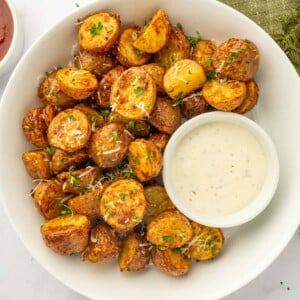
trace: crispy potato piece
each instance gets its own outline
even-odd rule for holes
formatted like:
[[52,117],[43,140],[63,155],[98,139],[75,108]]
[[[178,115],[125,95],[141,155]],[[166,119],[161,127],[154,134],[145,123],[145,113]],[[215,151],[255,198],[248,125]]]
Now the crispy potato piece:
[[235,113],[244,114],[252,110],[257,103],[259,95],[259,90],[258,86],[254,80],[250,80],[246,82],[246,86],[247,90],[246,96],[242,103],[234,110]]
[[192,221],[191,223],[192,225],[194,235],[192,240],[188,244],[183,251],[185,255],[196,260],[209,260],[214,258],[221,252],[224,242],[224,238],[221,228],[208,227],[197,223]]
[[192,58],[194,60],[200,64],[201,64],[203,68],[207,71],[214,71],[214,68],[212,62],[212,57],[217,48],[217,46],[210,40],[199,40],[193,49]]
[[146,213],[144,219],[145,222],[148,223],[155,217],[165,210],[174,209],[175,209],[175,207],[168,195],[164,187],[156,184],[157,185],[150,185],[144,188],[147,205]]
[[127,160],[128,159],[124,159],[117,167],[106,170],[104,174],[102,175],[106,178],[109,178],[109,181],[112,182],[122,179],[136,179],[136,177],[132,169]]
[[52,169],[54,173],[60,173],[60,172],[68,170],[70,166],[75,165],[73,166],[77,166],[84,162],[88,160],[88,155],[86,151],[82,149],[71,153],[69,153],[60,149],[56,149],[55,153],[53,154],[52,161]]
[[165,69],[170,68],[176,61],[189,58],[190,54],[190,45],[189,41],[183,31],[183,30],[177,27],[172,27],[170,33],[168,40],[166,44],[160,51],[155,54],[154,61],[158,63]]
[[171,101],[167,98],[157,98],[156,101],[154,108],[148,120],[149,123],[161,132],[164,133],[171,135],[180,126],[181,122],[181,112],[179,107],[178,106],[174,106]]
[[160,64],[156,63],[150,63],[141,66],[153,79],[156,85],[158,94],[161,95],[165,94],[164,88],[163,85],[163,80],[165,72],[165,70]]
[[125,29],[122,33],[119,39],[118,45],[117,47],[116,56],[119,62],[123,65],[127,67],[143,65],[149,61],[151,57],[152,56],[148,53],[143,52],[133,46],[133,44],[137,38],[140,30],[140,27],[136,26],[132,26]]
[[129,163],[137,177],[140,181],[144,182],[156,177],[159,173],[162,167],[162,155],[161,151],[157,148],[153,142],[148,140],[142,139],[137,139],[130,143],[129,148],[129,152],[128,156],[129,160]]
[[56,180],[48,180],[46,181],[42,181],[35,187],[33,195],[34,202],[36,207],[42,216],[47,219],[51,219],[59,216],[63,208],[60,204],[63,202],[67,194],[63,192],[61,184]]
[[188,119],[203,113],[208,112],[210,107],[206,101],[205,100],[201,92],[199,93],[195,93],[184,98],[181,105],[181,110],[184,116]]
[[23,152],[22,156],[22,160],[26,169],[27,173],[34,179],[47,179],[51,178],[52,174],[52,172],[50,164],[51,158],[50,154],[43,150],[35,150],[31,151]]
[[93,98],[94,103],[102,107],[103,108],[110,108],[110,99],[111,87],[116,80],[122,73],[125,69],[123,66],[117,66],[111,70],[106,74],[103,77],[99,83],[97,91],[92,95],[92,100]]
[[230,38],[225,42],[218,46],[212,58],[213,62],[213,66],[216,70],[219,77],[226,78],[234,80],[247,81],[251,79],[255,74],[258,68],[259,62],[259,53],[258,49],[254,43],[246,39]]
[[106,188],[102,196],[100,204],[100,213],[106,223],[107,223],[119,232],[121,233],[125,233],[130,231],[143,220],[146,208],[146,199],[145,199],[143,186],[135,180],[131,179],[123,179],[114,182]]
[[113,257],[117,256],[120,251],[121,242],[115,233],[108,225],[104,224],[94,226],[91,231],[90,240],[88,246],[83,254],[83,259],[95,263]]
[[116,66],[116,60],[113,55],[109,52],[105,52],[99,53],[83,50],[79,50],[79,51],[74,57],[74,66],[80,69],[83,69],[88,71],[99,77],[105,74],[109,71]]
[[96,76],[90,72],[85,70],[74,67],[65,67],[57,71],[56,77],[58,81],[61,90],[67,95],[77,100],[81,100],[89,97],[96,91],[98,86],[98,82]]
[[151,220],[152,221],[148,224],[147,239],[149,241],[155,245],[160,246],[171,248],[178,248],[182,246],[191,240],[193,236],[193,232],[192,227],[189,221],[185,216],[175,209],[167,210],[162,212]]
[[47,74],[47,75],[40,85],[38,93],[38,95],[42,103],[46,105],[50,105],[50,104],[65,108],[71,107],[77,103],[77,101],[71,97],[65,94],[61,89],[58,81],[56,77],[56,71],[52,71],[51,73]]
[[204,98],[207,103],[213,107],[219,110],[226,111],[231,111],[235,109],[242,103],[246,96],[247,89],[245,83],[241,81],[228,81],[224,82],[216,80],[210,80],[205,83],[203,87],[202,92]]
[[158,51],[166,45],[169,36],[170,30],[170,24],[169,17],[163,9],[159,9],[153,16],[149,22],[145,25],[143,27],[140,34],[133,44],[136,48],[144,52],[149,53],[154,53]]
[[121,115],[125,118],[129,119],[134,120],[142,119],[149,116],[153,109],[155,103],[156,97],[156,84],[152,78],[143,68],[139,67],[131,67],[122,73],[113,84],[111,90],[110,98],[110,102],[113,111],[115,111]]
[[154,265],[161,271],[166,274],[174,276],[180,276],[185,274],[189,271],[190,267],[190,259],[181,254],[179,250],[177,249],[165,249],[161,250],[156,247],[153,247],[151,251],[151,258],[153,262]]
[[164,88],[167,93],[172,99],[177,100],[182,98],[196,90],[202,87],[206,80],[206,75],[204,70],[202,66],[197,62],[190,59],[184,59],[178,61],[170,68],[166,72],[164,78]]
[[150,243],[147,242],[144,236],[142,236],[135,232],[133,232],[128,235],[123,243],[121,251],[119,255],[118,260],[119,267],[121,271],[137,271],[142,270],[149,264],[150,258]]
[[47,134],[50,146],[56,147],[68,152],[73,152],[84,148],[87,144],[91,135],[91,124],[87,116],[81,110],[69,108],[69,109],[64,110],[55,116],[49,125]]
[[104,52],[109,50],[119,37],[121,22],[120,17],[116,14],[105,12],[99,12],[88,17],[84,20],[79,29],[78,34],[78,41],[81,48],[87,50],[95,52]]
[[48,221],[41,226],[41,231],[43,239],[47,246],[57,253],[61,255],[69,255],[75,253],[79,253],[83,251],[86,247],[88,243],[89,236],[89,232],[91,227],[91,223],[86,216],[78,215],[68,215],[57,217]]
[[125,125],[120,123],[114,122],[106,125],[101,128],[92,135],[88,147],[88,153],[90,157],[95,163],[104,168],[111,168],[116,166],[124,159],[127,154],[129,145],[131,138],[126,129]]
[[77,170],[73,165],[72,167],[70,167],[68,172],[63,172],[57,175],[57,178],[62,185],[62,190],[65,192],[76,194],[82,193],[82,192],[86,191],[89,187],[94,185],[98,180],[100,175],[100,168],[97,166],[89,166],[85,168]]
[[163,152],[170,138],[170,136],[166,134],[162,133],[153,133],[149,138],[150,142],[151,141]]

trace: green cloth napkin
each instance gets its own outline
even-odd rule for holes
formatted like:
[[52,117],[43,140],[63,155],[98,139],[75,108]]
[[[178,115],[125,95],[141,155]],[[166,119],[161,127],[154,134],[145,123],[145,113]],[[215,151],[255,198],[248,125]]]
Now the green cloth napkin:
[[271,35],[273,39],[277,42],[289,58],[297,70],[298,74],[300,74],[300,0],[219,0],[222,2],[234,8],[250,18]]

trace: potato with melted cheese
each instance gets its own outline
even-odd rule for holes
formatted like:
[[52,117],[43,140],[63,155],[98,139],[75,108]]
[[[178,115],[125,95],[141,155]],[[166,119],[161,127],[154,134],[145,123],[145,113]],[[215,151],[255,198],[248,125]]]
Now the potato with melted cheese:
[[211,109],[210,108],[209,104],[205,101],[205,99],[202,94],[202,92],[198,93],[195,93],[188,96],[182,99],[182,104],[180,105],[183,115],[188,119],[203,113],[207,112]]
[[162,95],[165,94],[164,88],[163,85],[163,80],[165,72],[165,70],[160,64],[156,63],[150,63],[141,66],[153,79],[156,85],[158,95]]
[[154,133],[147,139],[151,141],[163,152],[170,138],[170,136],[168,134],[157,132]]
[[214,71],[214,68],[212,62],[212,57],[217,47],[211,40],[199,40],[193,49],[192,58],[194,60],[200,64],[201,64],[203,68],[207,71]]

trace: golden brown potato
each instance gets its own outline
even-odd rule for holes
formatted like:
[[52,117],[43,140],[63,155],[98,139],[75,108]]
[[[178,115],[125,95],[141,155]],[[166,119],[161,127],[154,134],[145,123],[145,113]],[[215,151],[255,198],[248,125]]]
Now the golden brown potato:
[[141,67],[131,67],[122,73],[113,84],[111,90],[110,98],[110,102],[113,111],[115,111],[124,117],[131,120],[135,120],[142,119],[149,116],[153,109],[155,103],[156,97],[156,85],[154,81],[150,75]]
[[142,236],[135,232],[133,232],[128,235],[123,243],[120,254],[119,253],[118,261],[119,267],[121,271],[138,271],[143,269],[149,264],[150,256],[150,250],[149,252],[150,244],[146,240],[144,236]]
[[60,172],[68,170],[70,166],[77,166],[88,160],[88,155],[86,151],[82,149],[71,153],[69,153],[60,149],[56,149],[55,153],[53,154],[52,161],[52,169],[54,173],[60,173]]
[[158,94],[161,95],[165,94],[164,88],[163,85],[163,80],[165,72],[165,70],[160,64],[156,63],[150,63],[141,66],[153,79],[156,85]]
[[160,250],[159,248],[155,247],[153,247],[151,251],[151,258],[153,262],[154,265],[161,271],[166,274],[174,276],[180,276],[185,274],[189,271],[190,267],[190,259],[181,254],[179,250],[177,249],[164,249]]
[[149,241],[153,244],[158,246],[162,246],[170,248],[178,248],[182,246],[191,240],[193,236],[193,232],[192,227],[189,221],[185,216],[175,209],[167,210],[162,212],[151,220],[152,221],[148,224],[147,239]]
[[159,9],[153,16],[148,23],[144,25],[139,36],[134,42],[133,46],[142,51],[148,53],[154,53],[158,51],[164,47],[167,42],[169,36],[170,30],[170,24],[169,17],[163,9]]
[[22,154],[22,160],[26,169],[27,173],[34,179],[47,179],[51,178],[52,174],[51,166],[50,165],[51,157],[49,153],[43,150],[34,150],[32,151],[28,151]]
[[65,94],[61,89],[58,81],[56,77],[56,71],[52,71],[51,73],[47,74],[47,75],[40,85],[38,93],[40,99],[42,103],[46,105],[50,105],[50,104],[65,108],[71,107],[77,103],[77,101],[71,97]]
[[212,57],[217,48],[215,44],[210,40],[200,40],[200,42],[199,40],[193,49],[192,58],[192,59],[201,64],[203,68],[207,71],[214,71],[214,68],[212,62]]
[[198,115],[209,111],[210,107],[203,97],[202,92],[198,93],[195,93],[184,98],[181,105],[181,110],[184,116],[188,119]]
[[111,168],[116,166],[124,159],[127,154],[129,145],[131,138],[124,124],[115,122],[106,125],[101,128],[92,135],[88,147],[88,153],[90,157],[95,163],[104,168]]
[[255,81],[254,80],[250,80],[246,82],[246,86],[247,90],[246,96],[242,103],[234,110],[235,113],[244,114],[252,110],[257,103],[259,95],[259,89]]
[[79,29],[78,34],[78,41],[81,48],[87,50],[95,52],[104,52],[109,50],[119,37],[121,21],[119,16],[115,14],[106,12],[99,12],[88,17],[84,20]]
[[86,216],[76,215],[66,215],[57,217],[48,221],[41,226],[41,231],[43,239],[47,246],[57,253],[61,255],[70,255],[74,253],[79,253],[83,251],[86,247],[88,243],[89,236],[89,232],[91,227],[91,223]]
[[137,26],[131,26],[133,27],[126,28],[122,33],[119,39],[118,45],[117,47],[116,56],[119,62],[123,65],[127,67],[136,66],[142,65],[146,63],[150,60],[151,56],[150,54],[143,52],[133,46],[133,44],[137,38],[140,30],[141,29]]
[[202,87],[206,80],[206,75],[203,67],[197,62],[190,59],[183,59],[178,61],[170,68],[166,72],[164,78],[164,88],[167,93],[172,99],[177,100],[182,98],[196,90]]
[[166,44],[160,51],[155,54],[154,61],[158,63],[165,69],[170,68],[176,61],[189,58],[190,54],[190,44],[182,29],[176,27],[172,27],[170,33],[169,38]]
[[120,250],[121,242],[115,233],[108,225],[104,224],[94,226],[91,231],[90,240],[88,246],[83,254],[83,259],[94,263],[105,260],[105,259],[117,256]]
[[218,255],[221,251],[224,243],[224,237],[221,229],[219,228],[208,227],[203,225],[201,225],[195,222],[191,222],[193,230],[193,238],[183,250],[183,253],[189,257],[198,260],[208,260],[212,259]]
[[244,39],[230,38],[230,39],[218,46],[212,58],[214,68],[219,77],[226,78],[234,80],[247,81],[251,79],[255,74],[258,68],[259,62],[259,52],[255,44],[251,41]]
[[111,87],[116,80],[121,74],[125,69],[123,66],[117,66],[111,70],[106,74],[103,77],[99,83],[98,88],[94,94],[93,94],[92,98],[95,104],[96,104],[103,108],[110,108],[110,99]]
[[116,64],[116,60],[113,55],[109,52],[105,52],[99,53],[83,50],[79,50],[79,51],[74,57],[74,66],[80,69],[83,69],[88,71],[99,77],[105,74],[113,68],[114,68]]
[[156,101],[154,108],[148,120],[149,123],[161,132],[164,133],[171,135],[180,126],[181,122],[181,112],[179,107],[178,106],[174,106],[171,101],[167,98],[157,98]]
[[245,82],[240,81],[224,81],[226,82],[215,80],[210,80],[205,83],[203,87],[202,92],[204,98],[207,103],[218,110],[227,111],[231,111],[235,109],[242,103],[246,96],[246,91],[247,91]]
[[170,138],[170,136],[166,134],[162,133],[153,133],[149,138],[150,142],[151,141],[163,152]]
[[85,70],[74,67],[68,67],[57,70],[56,77],[58,81],[60,89],[67,95],[77,100],[81,100],[89,97],[96,91],[98,86],[98,82],[96,76],[90,72]]
[[56,147],[68,152],[73,152],[84,148],[87,144],[91,135],[91,124],[87,116],[81,110],[69,108],[69,109],[64,110],[56,115],[51,122],[48,128],[48,132],[47,134],[50,146]]
[[128,232],[130,231],[143,220],[146,208],[146,199],[145,199],[143,186],[135,180],[131,179],[123,179],[114,182],[106,188],[102,196],[100,204],[100,213],[103,218],[108,224],[121,233]]
[[147,205],[146,213],[144,219],[145,222],[148,223],[155,217],[165,210],[174,209],[175,209],[175,207],[168,195],[164,187],[156,184],[157,185],[150,185],[144,188]]
[[137,139],[130,143],[129,148],[129,152],[128,156],[129,160],[129,163],[138,179],[143,182],[150,180],[158,175],[162,167],[162,155],[161,151],[157,148],[153,142],[148,140],[142,139]]

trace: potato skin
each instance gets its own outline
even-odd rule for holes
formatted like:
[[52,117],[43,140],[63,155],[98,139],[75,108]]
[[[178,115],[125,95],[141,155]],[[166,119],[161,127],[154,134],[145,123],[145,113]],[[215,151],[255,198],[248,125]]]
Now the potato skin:
[[153,79],[156,85],[158,95],[164,95],[165,93],[163,85],[163,80],[165,72],[165,70],[160,64],[156,63],[151,63],[140,66],[153,78]]
[[210,40],[199,40],[193,49],[192,58],[194,60],[203,66],[203,68],[207,71],[214,71],[214,68],[212,62],[212,57],[217,48],[217,46]]
[[182,246],[188,242],[192,239],[193,235],[192,227],[189,221],[185,216],[175,209],[167,210],[162,212],[151,220],[151,221],[148,225],[147,240],[153,244],[159,246],[163,246],[169,248],[178,248]]
[[89,236],[89,232],[91,227],[91,223],[86,216],[76,215],[66,215],[57,217],[48,221],[41,226],[41,231],[43,239],[47,246],[57,253],[61,255],[69,255],[75,253],[79,253],[83,251],[86,247],[88,243]]
[[195,93],[190,95],[183,99],[183,101],[181,105],[181,110],[184,116],[188,119],[198,115],[209,111],[210,107],[203,97],[202,93]]
[[151,141],[163,152],[170,138],[170,136],[166,134],[162,133],[153,133],[148,139]]

